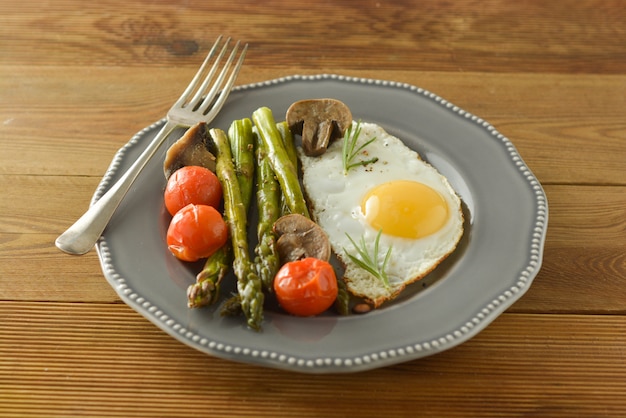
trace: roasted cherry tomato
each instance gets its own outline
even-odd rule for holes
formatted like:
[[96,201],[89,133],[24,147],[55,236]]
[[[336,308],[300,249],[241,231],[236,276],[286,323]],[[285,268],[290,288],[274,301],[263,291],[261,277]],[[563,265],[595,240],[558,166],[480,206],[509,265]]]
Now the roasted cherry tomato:
[[291,314],[299,316],[310,316],[322,313],[333,304],[338,294],[337,279],[333,268],[328,262],[313,258],[304,258],[304,259],[286,263],[281,267],[274,280],[274,289],[280,306]]
[[218,208],[222,198],[222,187],[216,175],[210,170],[206,168],[198,166],[185,166],[175,171],[168,180],[164,194],[165,205],[168,211],[172,216],[181,209],[189,204],[204,205],[212,206]]
[[168,249],[179,259],[185,261],[195,261],[199,259],[208,257],[226,243],[228,236],[228,227],[221,215],[214,207],[206,205],[199,205],[189,204],[175,214],[170,223],[167,233],[167,241]]

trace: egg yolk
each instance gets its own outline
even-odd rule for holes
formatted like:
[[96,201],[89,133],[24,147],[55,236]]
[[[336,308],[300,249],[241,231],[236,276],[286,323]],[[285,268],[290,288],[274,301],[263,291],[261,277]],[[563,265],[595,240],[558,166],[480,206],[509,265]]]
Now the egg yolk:
[[437,191],[419,182],[402,180],[380,184],[368,191],[361,203],[361,209],[367,222],[374,228],[378,230],[382,229],[384,234],[413,239],[424,237],[437,231],[444,225],[448,217],[448,207],[445,200]]

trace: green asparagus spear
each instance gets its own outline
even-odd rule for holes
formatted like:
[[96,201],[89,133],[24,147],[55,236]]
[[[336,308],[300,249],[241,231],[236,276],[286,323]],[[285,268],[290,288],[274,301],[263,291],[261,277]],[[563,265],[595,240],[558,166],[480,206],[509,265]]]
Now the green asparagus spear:
[[[281,135],[285,149],[290,161],[297,170],[298,164],[298,158],[294,138],[292,133],[288,126],[287,121],[277,122],[277,128]],[[285,195],[281,193],[280,199],[281,211],[281,215],[286,215],[291,213],[286,201]]]
[[247,235],[247,209],[244,205],[232,158],[229,141],[225,132],[219,129],[214,128],[209,131],[211,136],[215,142],[217,150],[217,164],[216,171],[223,188],[225,218],[229,227],[234,258],[233,268],[237,281],[237,288],[241,301],[241,307],[247,319],[247,325],[256,330],[260,329],[263,318],[263,310],[264,296],[261,281],[256,274],[249,257]]
[[258,163],[256,174],[258,215],[259,217],[257,231],[258,243],[255,249],[256,256],[255,261],[258,274],[266,290],[272,293],[273,289],[272,285],[274,277],[280,266],[275,244],[276,237],[273,231],[273,225],[280,215],[280,187],[269,162],[266,157],[266,150],[264,144],[257,133],[255,138],[257,165]]
[[197,308],[213,304],[218,300],[220,293],[220,285],[221,281],[228,271],[232,262],[232,248],[228,242],[206,260],[204,268],[196,277],[196,283],[189,286],[187,290],[188,304],[189,308]]
[[254,183],[254,172],[255,168],[254,151],[254,138],[252,130],[252,121],[248,118],[233,121],[228,131],[228,137],[230,141],[231,152],[236,173],[240,188],[242,200],[245,207],[249,209]]
[[335,307],[341,315],[348,315],[350,310],[349,303],[350,305],[350,298],[345,281],[341,278],[338,277],[337,280],[338,289],[338,293],[337,298],[335,302]]
[[267,150],[267,155],[273,170],[279,182],[287,204],[291,213],[297,213],[309,218],[309,214],[299,182],[296,168],[291,161],[283,143],[282,138],[278,129],[271,110],[266,107],[262,107],[253,112],[252,119]]
[[297,171],[298,165],[298,159],[296,147],[294,138],[292,133],[286,121],[282,121],[277,123],[277,128],[281,135],[286,152],[291,162]]
[[231,317],[240,316],[242,313],[241,299],[239,295],[236,294],[225,300],[220,311],[220,315],[224,317]]

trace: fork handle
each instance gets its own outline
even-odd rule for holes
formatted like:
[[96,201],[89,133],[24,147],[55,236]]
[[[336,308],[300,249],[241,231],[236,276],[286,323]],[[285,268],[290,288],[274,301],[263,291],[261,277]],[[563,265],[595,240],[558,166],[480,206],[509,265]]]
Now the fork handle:
[[137,159],[120,179],[78,219],[75,223],[56,239],[55,244],[59,249],[69,254],[80,255],[87,253],[96,243],[122,200],[141,171],[162,143],[178,125],[167,121],[155,137]]

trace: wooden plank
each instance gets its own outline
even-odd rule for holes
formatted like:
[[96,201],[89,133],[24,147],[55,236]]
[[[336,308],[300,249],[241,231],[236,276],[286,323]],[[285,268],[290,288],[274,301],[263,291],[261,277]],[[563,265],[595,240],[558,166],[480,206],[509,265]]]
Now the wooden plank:
[[[8,92],[17,99],[10,103],[0,103],[0,144],[5,152],[0,155],[0,174],[61,174],[102,176],[115,154],[137,132],[162,118],[170,104],[180,94],[195,68],[178,69],[142,68],[90,68],[88,72],[79,67],[16,67],[1,65],[0,70],[0,91]],[[601,76],[527,75],[512,78],[506,75],[488,75],[477,73],[429,73],[398,71],[346,71],[347,75],[381,78],[418,85],[487,120],[514,143],[530,168],[543,183],[609,184],[626,185],[626,99],[622,93],[626,82],[626,76]],[[238,83],[256,82],[294,73],[286,68],[280,71],[265,70],[248,73],[245,66]],[[149,72],[155,84],[146,84],[144,72]],[[38,97],[41,90],[50,92],[44,97]]]
[[0,300],[43,301],[121,302],[119,298],[102,273],[95,249],[81,257],[65,255],[53,245],[57,234],[0,234]]
[[550,214],[548,222],[548,233],[542,269],[527,293],[510,310],[522,312],[588,312],[622,314],[626,313],[626,287],[622,284],[626,274],[626,236],[623,232],[626,228],[626,191],[623,187],[549,186],[547,190]]
[[[228,21],[227,34],[251,42],[255,51],[248,59],[251,65],[271,65],[277,68],[297,65],[303,68],[333,69],[337,68],[427,70],[454,72],[462,71],[556,73],[581,73],[624,74],[626,70],[626,35],[623,30],[626,12],[620,0],[582,2],[575,0],[553,2],[492,0],[485,2],[417,2],[408,0],[362,4],[357,2],[316,2],[298,6],[287,0],[264,2],[234,1],[216,8],[210,3],[183,4],[142,1],[124,5],[124,14],[116,13],[116,2],[103,1],[87,13],[79,0],[46,2],[40,0],[22,3],[18,8],[8,4],[0,6],[2,38],[6,40],[4,61],[40,65],[62,65],[69,62],[81,66],[143,65],[172,67],[193,62],[198,50],[206,50]],[[323,48],[317,55],[302,46],[307,38],[324,42]],[[368,37],[372,29],[378,35],[371,43]],[[266,24],[279,17],[281,24]],[[46,10],[45,18],[39,17],[42,9]]]
[[[0,232],[30,234],[44,232],[61,232],[72,224],[89,206],[90,201],[101,179],[94,177],[29,176],[3,175],[0,178],[0,187],[3,192],[0,202],[0,211],[3,215],[0,219]],[[46,204],[42,205],[44,199]]]
[[[0,339],[0,416],[60,416],[97,415],[133,417],[152,413],[161,416],[189,416],[201,410],[212,416],[346,416],[358,411],[358,416],[448,416],[510,416],[593,417],[618,416],[626,410],[626,369],[624,348],[626,344],[626,318],[622,316],[533,315],[504,314],[475,338],[462,345],[437,355],[386,368],[354,374],[311,376],[225,361],[198,352],[174,340],[123,305],[33,303],[0,302],[0,314],[3,324]],[[362,401],[373,396],[381,400],[361,410]]]

